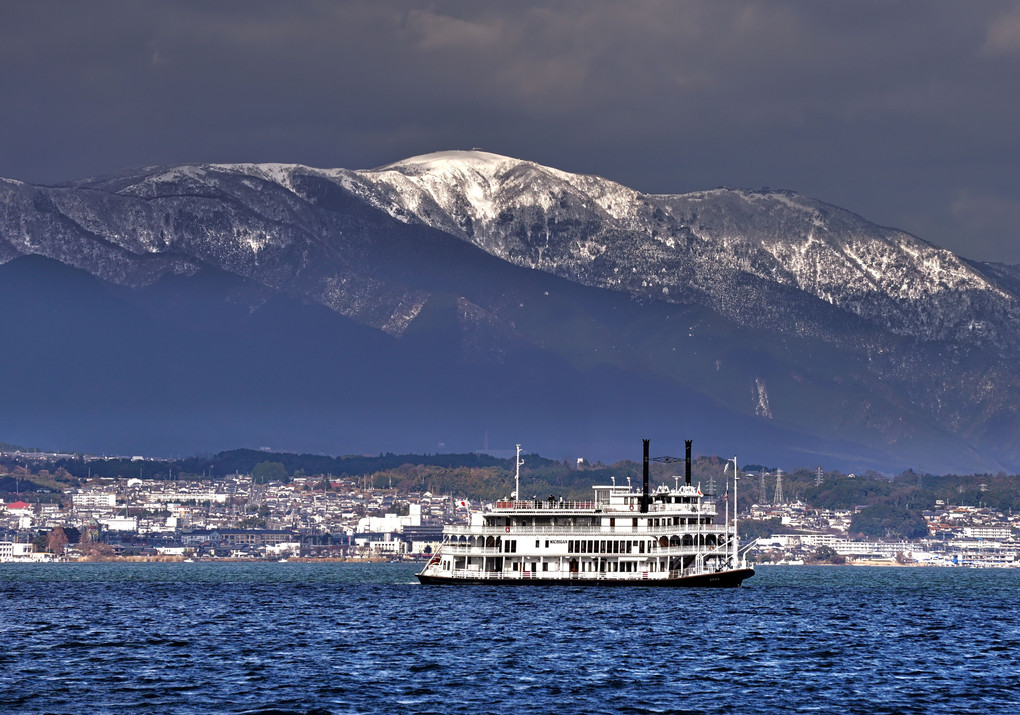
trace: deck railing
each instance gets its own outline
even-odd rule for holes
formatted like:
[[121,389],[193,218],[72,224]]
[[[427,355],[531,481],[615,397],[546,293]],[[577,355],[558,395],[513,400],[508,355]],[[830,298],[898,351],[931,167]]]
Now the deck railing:
[[527,500],[523,501],[496,501],[496,509],[515,509],[538,510],[560,509],[565,510],[594,510],[596,507],[596,501],[560,501]]
[[[599,511],[607,515],[618,516],[637,516],[642,514],[637,503],[631,506],[601,502],[590,500],[580,501],[574,500],[558,501],[528,500],[520,501],[500,500],[495,503],[495,508],[499,510],[586,511]],[[686,504],[651,502],[648,506],[648,514],[654,514],[664,512],[703,513],[710,514],[716,514],[715,503],[709,499],[697,504]]]
[[732,529],[723,524],[702,525],[688,526],[675,525],[659,526],[649,526],[617,525],[612,527],[594,526],[483,526],[449,525],[444,528],[444,536],[493,536],[548,535],[552,536],[567,535],[595,535],[607,537],[626,537],[630,535],[653,535],[657,537],[664,535],[670,536],[675,533],[706,534],[720,534],[731,533]]
[[647,571],[637,572],[567,572],[563,571],[555,572],[511,571],[482,571],[463,569],[456,569],[451,572],[441,572],[444,576],[451,574],[456,578],[462,578],[501,581],[506,580],[547,580],[551,579],[579,581],[591,581],[618,580],[637,581],[667,578],[668,572],[651,572]]
[[694,545],[668,546],[664,547],[656,545],[642,553],[636,549],[630,553],[582,552],[559,553],[551,554],[546,551],[534,552],[526,549],[522,549],[511,554],[502,551],[500,547],[484,547],[448,542],[443,547],[445,554],[460,556],[484,556],[493,558],[504,557],[538,556],[551,557],[602,557],[607,559],[628,561],[648,556],[665,556],[669,557],[688,556],[695,556],[699,554],[723,555],[725,544],[718,546],[713,545],[699,546]]

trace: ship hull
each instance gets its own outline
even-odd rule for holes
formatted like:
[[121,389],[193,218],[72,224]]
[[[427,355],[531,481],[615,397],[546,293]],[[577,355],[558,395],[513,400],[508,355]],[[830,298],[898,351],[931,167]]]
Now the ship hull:
[[481,578],[432,576],[420,573],[416,576],[422,584],[438,585],[561,586],[616,586],[661,587],[730,588],[739,587],[744,580],[753,576],[754,569],[736,569],[677,578],[655,579],[573,578]]

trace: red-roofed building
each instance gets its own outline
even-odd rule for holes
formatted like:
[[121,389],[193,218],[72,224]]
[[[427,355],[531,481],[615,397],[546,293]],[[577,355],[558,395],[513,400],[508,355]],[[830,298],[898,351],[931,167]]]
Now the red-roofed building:
[[22,501],[18,501],[7,505],[6,510],[7,514],[18,519],[18,528],[30,528],[34,517],[34,509],[31,505]]

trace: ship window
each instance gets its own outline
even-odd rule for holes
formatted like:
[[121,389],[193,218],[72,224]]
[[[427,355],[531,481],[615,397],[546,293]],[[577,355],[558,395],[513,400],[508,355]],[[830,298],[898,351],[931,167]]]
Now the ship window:
[[549,566],[548,562],[543,562],[542,566],[542,570],[544,571],[548,571],[549,570]]
[[549,549],[549,540],[546,540],[545,543],[545,548]]
[[537,540],[535,542],[536,548],[539,548],[540,544],[540,540],[535,539]]

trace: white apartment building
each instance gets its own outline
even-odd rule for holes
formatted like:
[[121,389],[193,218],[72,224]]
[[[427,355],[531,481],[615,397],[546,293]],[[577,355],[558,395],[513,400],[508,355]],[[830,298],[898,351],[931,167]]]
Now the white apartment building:
[[72,502],[75,508],[112,508],[116,506],[116,494],[108,492],[100,492],[93,491],[89,492],[81,492],[72,496]]
[[1012,535],[1012,531],[1009,527],[1003,526],[965,526],[963,529],[963,536],[969,538],[999,540],[1009,540]]
[[182,503],[187,502],[225,504],[230,495],[212,490],[168,490],[161,492],[152,491],[143,495],[148,502],[155,504],[168,503]]
[[136,532],[138,529],[138,521],[137,517],[116,516],[110,517],[97,518],[97,522],[109,530],[113,531]]
[[28,543],[18,543],[7,541],[0,541],[0,563],[10,562],[17,560],[26,560],[31,558],[34,553],[34,548],[32,544]]

